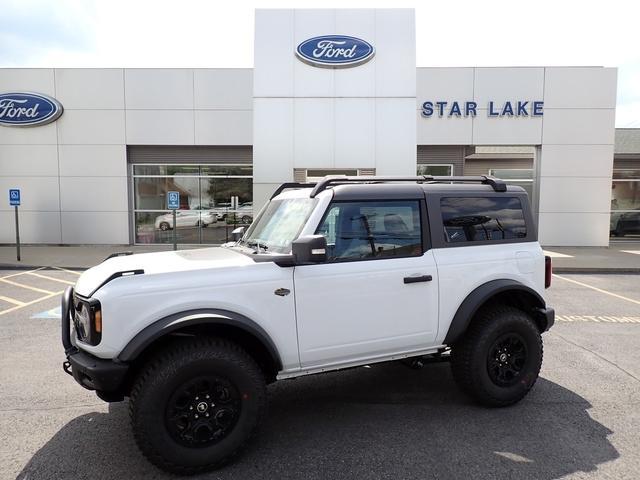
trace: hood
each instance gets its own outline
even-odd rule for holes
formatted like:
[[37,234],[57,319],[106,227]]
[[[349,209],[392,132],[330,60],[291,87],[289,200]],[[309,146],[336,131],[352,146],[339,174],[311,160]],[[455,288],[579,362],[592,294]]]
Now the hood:
[[80,295],[88,297],[109,279],[122,272],[143,271],[145,275],[183,271],[248,265],[255,263],[251,258],[236,251],[226,248],[213,247],[200,249],[147,253],[124,256],[114,257],[105,261],[100,264],[89,269],[80,276],[74,290]]

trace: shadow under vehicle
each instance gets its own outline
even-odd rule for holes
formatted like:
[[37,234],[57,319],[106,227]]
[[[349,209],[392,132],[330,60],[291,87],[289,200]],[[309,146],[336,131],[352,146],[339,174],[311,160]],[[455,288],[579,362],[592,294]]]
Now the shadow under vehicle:
[[[581,472],[592,472],[602,464],[618,458],[618,453],[606,437],[613,432],[589,416],[590,403],[579,395],[553,382],[540,378],[536,389],[521,403],[506,409],[487,409],[474,405],[455,386],[448,365],[441,364],[419,370],[409,369],[398,361],[336,373],[331,373],[272,384],[269,388],[270,415],[244,453],[245,461],[232,463],[221,470],[194,477],[224,479],[270,478],[311,479],[401,478],[405,479],[446,478],[471,478],[475,480],[505,478],[546,480]],[[89,413],[76,418],[59,430],[31,459],[18,476],[22,480],[40,478],[142,479],[175,478],[150,465],[137,451],[128,423],[128,403],[111,403],[108,413]]]

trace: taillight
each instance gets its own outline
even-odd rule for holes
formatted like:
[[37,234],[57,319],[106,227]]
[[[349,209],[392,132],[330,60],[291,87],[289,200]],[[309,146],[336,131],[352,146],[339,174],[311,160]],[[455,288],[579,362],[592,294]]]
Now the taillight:
[[545,256],[545,289],[551,287],[552,269],[552,264],[551,257],[549,256]]

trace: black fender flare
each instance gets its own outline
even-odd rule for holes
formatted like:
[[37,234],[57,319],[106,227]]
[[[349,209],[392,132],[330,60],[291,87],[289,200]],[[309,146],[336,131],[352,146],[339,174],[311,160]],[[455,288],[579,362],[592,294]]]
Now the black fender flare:
[[443,343],[449,345],[455,343],[463,334],[466,330],[471,320],[480,307],[490,298],[499,293],[509,291],[518,291],[530,294],[534,300],[534,304],[533,308],[542,310],[546,308],[545,300],[533,289],[515,280],[505,279],[498,279],[486,283],[478,287],[469,294],[459,307],[453,318],[446,336]]
[[265,330],[253,320],[241,314],[221,309],[195,309],[173,314],[163,318],[147,326],[135,335],[118,356],[118,360],[122,362],[130,362],[135,359],[149,346],[156,340],[172,332],[187,327],[207,325],[222,325],[236,327],[253,336],[262,343],[270,355],[277,370],[282,370],[282,362],[276,346]]

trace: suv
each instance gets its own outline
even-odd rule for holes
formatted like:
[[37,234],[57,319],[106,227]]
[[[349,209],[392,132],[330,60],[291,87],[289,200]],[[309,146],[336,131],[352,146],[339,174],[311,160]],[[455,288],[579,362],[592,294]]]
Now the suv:
[[231,458],[253,433],[265,411],[267,382],[397,359],[418,366],[427,359],[450,360],[455,380],[466,393],[482,404],[498,408],[520,401],[535,384],[542,362],[541,333],[553,326],[554,310],[546,305],[543,294],[551,279],[551,260],[542,254],[525,190],[491,177],[326,177],[316,184],[282,184],[246,232],[238,228],[236,241],[216,248],[131,255],[117,254],[83,273],[74,288],[66,289],[62,302],[62,338],[67,358],[63,369],[105,401],[118,401],[129,396],[131,421],[137,445],[151,462],[170,472],[190,474],[216,468]]

